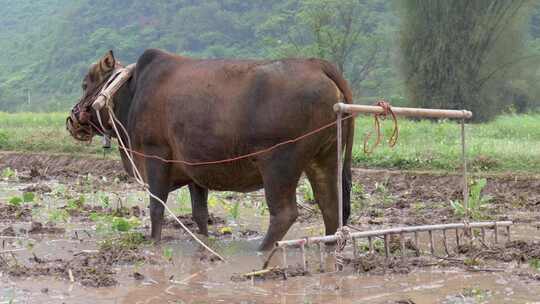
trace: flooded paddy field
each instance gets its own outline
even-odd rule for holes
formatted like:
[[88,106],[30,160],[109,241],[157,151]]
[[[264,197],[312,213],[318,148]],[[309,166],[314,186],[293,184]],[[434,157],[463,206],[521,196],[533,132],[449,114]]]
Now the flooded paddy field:
[[[1,172],[0,191],[0,303],[534,303],[540,299],[540,176],[504,174],[474,177],[475,182],[486,179],[486,185],[479,190],[484,201],[474,214],[477,220],[512,220],[511,242],[503,230],[496,245],[489,231],[485,242],[477,241],[457,247],[453,238],[449,237],[451,255],[445,254],[438,235],[435,255],[430,254],[427,236],[420,236],[421,256],[416,258],[410,249],[403,261],[397,248],[392,249],[393,257],[387,260],[376,245],[376,253],[351,262],[342,273],[334,273],[332,256],[327,254],[324,269],[320,270],[316,248],[308,249],[309,272],[305,273],[295,266],[300,260],[299,250],[288,250],[288,269],[275,269],[270,275],[248,279],[242,275],[261,268],[266,257],[256,251],[269,221],[262,191],[246,194],[227,192],[211,192],[209,200],[210,216],[210,236],[205,241],[226,258],[228,262],[220,262],[203,250],[168,217],[162,243],[154,244],[147,239],[150,225],[146,195],[128,179],[119,163],[113,160],[76,159],[68,156],[28,155],[0,155]],[[461,199],[461,179],[457,175],[428,173],[354,169],[354,179],[351,224],[354,229],[368,230],[403,226],[460,222],[463,216],[450,202]],[[308,182],[303,179],[298,188],[299,218],[287,235],[287,239],[321,235],[325,231]],[[190,216],[189,191],[181,190],[170,194],[168,204],[186,225],[196,232],[196,226]],[[271,267],[282,266],[280,254],[271,260]],[[366,244],[359,242],[359,250],[365,250]]]

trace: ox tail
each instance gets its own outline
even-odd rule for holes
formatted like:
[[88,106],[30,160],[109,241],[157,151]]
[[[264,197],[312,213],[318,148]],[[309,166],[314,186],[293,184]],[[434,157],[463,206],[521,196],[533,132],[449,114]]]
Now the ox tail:
[[[343,188],[343,223],[346,224],[351,212],[351,200],[352,178],[352,155],[354,136],[354,117],[344,121],[344,126],[343,133],[345,145],[345,152],[342,176],[343,182],[342,186]],[[350,104],[354,103],[352,92],[347,82],[340,71],[332,64],[326,61],[320,60],[323,72],[334,82],[343,95],[345,100],[345,103]]]

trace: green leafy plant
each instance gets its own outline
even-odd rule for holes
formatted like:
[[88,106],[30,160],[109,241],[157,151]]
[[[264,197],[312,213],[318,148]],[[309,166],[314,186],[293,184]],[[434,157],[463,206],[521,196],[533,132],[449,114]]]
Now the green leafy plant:
[[29,203],[33,202],[35,198],[35,194],[32,192],[24,192],[22,196],[14,196],[10,197],[7,203],[12,206],[17,207],[23,206],[21,205],[24,203]]
[[538,271],[540,271],[540,259],[536,258],[533,258],[529,260],[529,266],[534,269]]
[[142,233],[138,232],[127,232],[122,234],[118,236],[110,237],[100,242],[100,250],[105,251],[118,250],[122,251],[129,250],[136,250],[140,246],[148,242],[147,241]]
[[178,212],[182,214],[186,214],[191,212],[191,201],[189,192],[187,188],[183,188],[178,191],[177,197],[176,195],[176,200],[178,204]]
[[55,209],[57,210],[52,210],[49,214],[49,220],[52,222],[68,222],[70,218],[70,214],[64,209]]
[[6,181],[11,180],[13,180],[17,178],[17,171],[14,170],[9,167],[8,167],[4,169],[3,169],[0,175],[2,179]]
[[313,202],[315,201],[314,192],[312,187],[310,183],[306,181],[300,186],[300,190],[303,194],[303,198],[305,202]]
[[454,214],[460,217],[469,217],[475,220],[479,220],[487,218],[484,212],[489,202],[492,200],[492,197],[487,195],[482,195],[483,190],[487,184],[487,179],[480,179],[479,180],[475,180],[470,184],[468,202],[467,207],[463,202],[459,200],[453,200],[449,202],[454,212]]
[[139,219],[135,217],[130,217],[132,218],[127,219],[120,217],[113,217],[111,225],[112,229],[116,231],[123,232],[127,232],[140,226],[141,223]]
[[36,196],[35,195],[33,192],[24,192],[22,198],[25,203],[29,203],[34,201]]
[[77,198],[68,200],[66,207],[69,210],[79,210],[83,208],[85,202],[85,198],[84,196],[80,196]]
[[240,206],[240,202],[238,201],[232,202],[234,203],[229,203],[228,201],[221,199],[220,201],[223,207],[227,212],[229,216],[230,219],[236,222],[238,220],[239,216]]
[[20,207],[22,205],[23,201],[23,199],[21,197],[17,196],[12,196],[8,201],[8,205],[10,205],[16,207]]
[[[376,252],[380,253],[384,252],[384,241],[380,239],[377,239],[373,240],[373,250]],[[367,243],[363,243],[361,244],[360,245],[360,251],[365,253],[369,252],[369,244]]]
[[100,196],[99,194],[99,201],[104,208],[110,208],[110,199],[109,195],[105,194],[101,194]]
[[163,249],[163,256],[166,260],[170,262],[171,261],[172,261],[173,256],[173,252],[172,248],[168,247],[167,247]]
[[97,212],[92,212],[89,217],[92,221],[96,223],[96,230],[102,233],[129,232],[134,229],[137,228],[141,225],[141,221],[135,217],[128,218],[120,217],[109,215],[98,214]]

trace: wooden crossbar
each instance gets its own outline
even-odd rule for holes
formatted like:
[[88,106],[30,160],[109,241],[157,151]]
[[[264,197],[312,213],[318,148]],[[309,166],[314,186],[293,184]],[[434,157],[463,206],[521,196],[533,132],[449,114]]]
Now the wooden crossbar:
[[[392,111],[399,116],[426,118],[439,118],[462,119],[468,119],[472,118],[473,114],[471,111],[463,110],[453,110],[431,109],[414,108],[392,107]],[[337,112],[352,114],[358,113],[371,114],[381,114],[385,112],[384,108],[377,106],[364,105],[350,104],[338,103],[334,105],[334,111]]]

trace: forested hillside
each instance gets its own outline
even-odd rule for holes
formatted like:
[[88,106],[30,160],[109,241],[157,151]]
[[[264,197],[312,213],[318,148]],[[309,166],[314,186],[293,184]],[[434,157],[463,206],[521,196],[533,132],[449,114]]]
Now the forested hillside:
[[[68,109],[79,95],[81,78],[89,66],[109,49],[113,49],[120,60],[126,63],[134,62],[145,49],[153,47],[197,57],[220,57],[265,58],[311,56],[322,57],[332,61],[344,70],[358,97],[384,96],[399,104],[407,102],[405,83],[399,68],[402,61],[399,41],[403,11],[390,0],[207,0],[162,0],[158,1],[124,0],[107,1],[103,0],[0,0],[0,111],[43,111]],[[527,54],[540,54],[540,16],[533,7],[520,17],[526,19],[523,36],[526,40]],[[528,92],[530,79],[536,79],[538,70],[528,70],[524,80],[515,85]],[[529,100],[540,94],[530,93]]]

